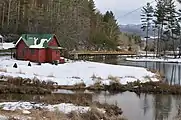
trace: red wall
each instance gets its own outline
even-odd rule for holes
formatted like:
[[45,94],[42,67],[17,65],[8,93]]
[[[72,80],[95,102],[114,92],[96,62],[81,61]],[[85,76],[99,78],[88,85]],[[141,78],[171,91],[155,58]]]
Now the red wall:
[[54,38],[48,43],[48,46],[51,46],[60,47],[57,41],[56,37],[52,37]]
[[[47,49],[47,58],[48,62],[52,62],[53,61],[61,59],[60,58],[60,51],[59,50]],[[52,37],[54,38],[49,42],[48,46],[59,47],[59,45],[57,41],[56,37]]]
[[51,62],[57,60],[61,59],[60,58],[60,51],[59,50],[47,49],[46,50],[47,55],[46,53],[47,56],[46,57],[47,62]]
[[22,59],[23,60],[27,58],[27,54],[25,52],[23,57],[23,50],[26,50],[27,49],[27,45],[25,44],[23,40],[21,40],[16,47],[17,47],[16,51],[16,55],[17,59]]
[[46,49],[39,49],[39,62],[47,62],[46,57]]

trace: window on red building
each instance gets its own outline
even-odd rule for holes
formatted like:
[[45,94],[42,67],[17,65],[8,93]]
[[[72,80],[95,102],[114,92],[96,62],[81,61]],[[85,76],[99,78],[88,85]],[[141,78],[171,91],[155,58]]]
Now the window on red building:
[[31,53],[32,55],[35,54],[35,50],[33,49],[31,49]]

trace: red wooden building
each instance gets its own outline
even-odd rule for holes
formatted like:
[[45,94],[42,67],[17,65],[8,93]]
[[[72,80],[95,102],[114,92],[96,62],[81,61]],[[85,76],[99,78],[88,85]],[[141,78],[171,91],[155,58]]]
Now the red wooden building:
[[55,35],[53,34],[23,34],[16,43],[15,46],[15,55],[16,59],[21,60],[28,60],[34,62],[47,63],[51,63],[56,61],[59,62],[63,62],[60,55],[60,51],[62,48],[59,43]]

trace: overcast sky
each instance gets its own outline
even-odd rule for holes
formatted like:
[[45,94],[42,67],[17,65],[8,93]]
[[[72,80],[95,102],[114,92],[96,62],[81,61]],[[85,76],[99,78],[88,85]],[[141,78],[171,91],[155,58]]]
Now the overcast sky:
[[[124,16],[125,14],[145,5],[146,5],[147,2],[151,2],[155,0],[95,0],[96,7],[99,8],[97,9],[103,13],[105,13],[105,11],[109,10],[113,11],[120,25],[121,24],[139,24],[140,22],[140,16],[141,10],[136,10],[138,11],[134,12],[133,13],[126,16]],[[154,6],[154,3],[153,4]]]

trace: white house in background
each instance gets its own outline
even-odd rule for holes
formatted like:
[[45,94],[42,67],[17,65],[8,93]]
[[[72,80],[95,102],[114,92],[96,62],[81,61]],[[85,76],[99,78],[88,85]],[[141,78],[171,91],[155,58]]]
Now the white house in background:
[[4,38],[1,34],[0,36],[0,50],[5,49],[13,48],[15,45],[12,43],[6,43],[4,42]]

